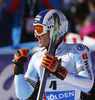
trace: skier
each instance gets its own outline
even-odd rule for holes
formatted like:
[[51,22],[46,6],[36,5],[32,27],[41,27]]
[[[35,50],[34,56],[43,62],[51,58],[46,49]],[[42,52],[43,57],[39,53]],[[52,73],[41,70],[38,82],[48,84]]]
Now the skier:
[[[88,49],[84,45],[79,43],[77,44],[66,44],[64,41],[65,35],[68,31],[68,22],[64,14],[57,10],[53,9],[49,9],[41,12],[35,17],[33,25],[34,25],[35,29],[35,38],[37,38],[38,39],[39,47],[45,47],[44,49],[35,53],[31,58],[29,62],[28,68],[24,76],[24,69],[23,67],[25,62],[28,61],[28,49],[23,49],[17,50],[17,51],[14,55],[14,60],[13,58],[14,66],[14,74],[15,76],[14,81],[16,94],[19,99],[24,100],[28,98],[33,94],[37,87],[38,82],[41,82],[42,77],[43,69],[46,68],[51,72],[47,79],[47,80],[43,97],[43,100],[81,100],[80,95],[81,91],[83,92],[87,92],[91,90],[94,82],[94,78],[92,69],[92,65],[90,55]],[[54,28],[54,23],[53,14],[56,13],[57,13],[59,17],[60,21],[60,26],[59,31],[57,37],[56,45],[55,56],[54,56],[48,52],[48,48],[50,43]],[[31,100],[37,100],[35,99],[37,98],[33,99],[33,95]]]

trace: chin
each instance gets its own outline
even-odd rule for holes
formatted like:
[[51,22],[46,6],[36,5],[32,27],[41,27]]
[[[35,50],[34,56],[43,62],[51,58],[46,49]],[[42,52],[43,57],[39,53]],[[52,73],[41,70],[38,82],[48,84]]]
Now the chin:
[[46,47],[48,46],[44,43],[45,44],[39,44],[39,47]]
[[45,47],[43,45],[39,44],[39,47]]

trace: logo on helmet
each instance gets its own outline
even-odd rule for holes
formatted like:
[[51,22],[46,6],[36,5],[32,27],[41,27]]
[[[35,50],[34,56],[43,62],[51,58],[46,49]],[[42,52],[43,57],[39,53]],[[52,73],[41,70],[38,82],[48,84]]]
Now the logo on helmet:
[[48,20],[49,22],[52,18],[52,17],[51,15]]
[[38,20],[39,22],[41,18],[41,16],[37,15],[34,21],[35,24]]

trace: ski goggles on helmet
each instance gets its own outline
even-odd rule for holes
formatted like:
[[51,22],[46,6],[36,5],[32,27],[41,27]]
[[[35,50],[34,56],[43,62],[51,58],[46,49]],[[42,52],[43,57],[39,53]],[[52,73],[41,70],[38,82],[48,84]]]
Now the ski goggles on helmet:
[[47,30],[49,30],[47,27],[47,26],[40,24],[33,24],[34,26],[35,31],[34,29],[36,35],[37,34],[39,36],[43,35],[47,33]]

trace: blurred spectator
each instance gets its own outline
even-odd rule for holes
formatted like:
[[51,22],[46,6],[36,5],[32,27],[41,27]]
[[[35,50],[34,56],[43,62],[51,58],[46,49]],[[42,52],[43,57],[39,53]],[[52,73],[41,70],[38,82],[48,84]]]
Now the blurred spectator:
[[35,16],[38,12],[38,4],[37,0],[27,0],[24,12],[24,16],[22,17],[24,17],[23,21],[23,25],[22,36],[21,42],[25,42],[34,41],[38,39],[35,39],[34,34],[34,30],[33,21]]
[[1,34],[0,39],[0,43],[1,41],[0,46],[14,45],[13,46],[13,47],[17,47],[20,42],[21,38],[22,28],[23,12],[25,4],[25,1],[27,0],[0,0],[0,36]]
[[95,38],[95,0],[89,0],[88,5],[89,9],[89,13],[85,19],[84,22],[83,26],[80,31],[79,34],[83,37],[84,36],[88,36],[94,38]]
[[89,12],[87,2],[88,4],[88,0],[60,0],[63,2],[61,4],[63,13],[65,14],[68,19],[69,23],[69,31],[73,32],[74,33],[78,33],[82,26],[83,22],[83,21]]
[[7,11],[10,13],[14,13],[14,19],[12,29],[12,44],[14,48],[17,48],[21,40],[22,30],[23,20],[23,16],[25,4],[26,0],[11,0],[10,2],[9,0],[9,5]]
[[59,0],[38,0],[38,11],[41,12],[42,10],[49,9],[56,9],[60,11],[62,10],[61,5],[61,1]]
[[95,13],[95,0],[89,0],[88,4],[90,13],[93,14],[91,13]]
[[73,0],[73,4],[71,8],[71,12],[73,16],[75,22],[74,27],[74,31],[72,32],[77,33],[80,31],[80,30],[83,24],[84,19],[85,19],[89,12],[88,5],[88,0]]
[[11,35],[11,31],[13,23],[13,13],[8,13],[6,9],[6,5],[7,7],[5,0],[0,0],[0,47],[3,46],[9,45],[12,44]]
[[69,24],[69,31],[72,31],[73,33],[75,24],[74,18],[71,11],[71,8],[73,4],[73,0],[61,0],[61,4],[62,12],[64,13],[68,20]]

